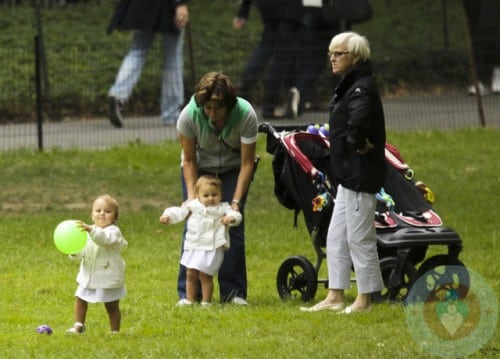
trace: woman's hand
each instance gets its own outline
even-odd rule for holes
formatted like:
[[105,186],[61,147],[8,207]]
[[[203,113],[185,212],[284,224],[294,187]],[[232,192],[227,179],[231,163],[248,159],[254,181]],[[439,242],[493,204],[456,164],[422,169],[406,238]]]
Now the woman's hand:
[[174,20],[175,24],[178,29],[182,29],[186,26],[189,21],[189,14],[188,9],[186,5],[180,5],[176,7],[176,12]]
[[246,22],[246,20],[244,18],[236,17],[233,20],[233,27],[238,30],[239,30],[245,26]]
[[234,210],[239,212],[240,210],[240,204],[239,200],[233,200],[231,203],[231,208]]

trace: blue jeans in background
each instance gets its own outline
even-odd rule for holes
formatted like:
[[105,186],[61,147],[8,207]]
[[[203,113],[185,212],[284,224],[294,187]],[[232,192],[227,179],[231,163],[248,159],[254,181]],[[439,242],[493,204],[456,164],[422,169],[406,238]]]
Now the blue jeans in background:
[[[183,38],[184,30],[179,34],[173,34],[169,33],[161,34],[163,41],[163,70],[161,92],[161,118],[164,124],[174,124],[179,116],[180,109],[184,102],[183,63]],[[121,65],[114,84],[109,91],[108,95],[117,99],[122,103],[126,102],[129,98],[139,78],[146,59],[147,54],[154,40],[155,33],[139,31],[135,31],[133,37],[131,47],[128,53],[125,57]]]

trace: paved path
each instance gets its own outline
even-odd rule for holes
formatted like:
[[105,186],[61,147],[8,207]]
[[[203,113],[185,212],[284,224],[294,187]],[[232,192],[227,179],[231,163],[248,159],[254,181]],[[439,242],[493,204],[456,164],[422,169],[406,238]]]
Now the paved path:
[[[176,138],[174,127],[163,126],[158,117],[137,117],[125,119],[125,128],[117,129],[111,126],[106,118],[57,122],[43,122],[43,141],[42,145],[44,149],[56,148],[65,149],[75,148],[94,149],[101,149],[113,146],[124,145],[131,142],[152,143],[158,143]],[[480,127],[475,97],[455,95],[440,96],[401,97],[389,99],[384,99],[387,129],[397,131],[425,130],[434,129],[450,129],[468,127]],[[37,125],[33,123],[23,124],[0,125],[0,151],[20,149],[38,149]],[[487,126],[500,129],[500,95],[482,97]],[[328,121],[328,113],[316,112],[306,114],[295,120],[268,121],[276,125],[301,125],[311,123],[323,123]]]

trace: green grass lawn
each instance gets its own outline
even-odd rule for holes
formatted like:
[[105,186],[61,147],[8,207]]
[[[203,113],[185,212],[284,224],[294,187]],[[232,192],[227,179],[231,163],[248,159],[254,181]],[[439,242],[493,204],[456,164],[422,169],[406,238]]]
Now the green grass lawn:
[[[259,150],[262,160],[250,192],[247,208],[247,261],[249,281],[249,306],[244,308],[217,304],[209,309],[193,308],[176,308],[176,282],[182,225],[161,226],[157,220],[165,206],[178,204],[181,199],[178,162],[179,146],[173,142],[156,145],[130,145],[103,151],[49,151],[42,153],[25,151],[0,153],[0,238],[2,253],[0,264],[0,353],[2,358],[237,358],[432,358],[412,337],[401,305],[381,304],[365,315],[342,316],[331,313],[301,313],[298,308],[302,303],[298,301],[282,301],[277,294],[275,279],[280,263],[290,255],[299,254],[315,260],[315,253],[301,219],[297,229],[293,228],[293,213],[280,206],[274,197],[270,155],[265,153],[264,136],[259,139]],[[444,132],[389,133],[388,140],[399,148],[419,179],[424,180],[436,194],[435,208],[447,226],[452,228],[462,237],[464,248],[460,258],[466,266],[483,277],[498,295],[500,288],[498,209],[500,187],[499,130],[476,129]],[[56,250],[52,241],[52,233],[58,223],[66,219],[89,220],[91,203],[96,196],[105,192],[115,196],[121,203],[120,226],[130,246],[123,254],[127,263],[127,282],[128,294],[122,302],[122,332],[118,335],[110,335],[105,311],[102,305],[90,305],[86,334],[76,337],[63,334],[73,323],[73,296],[78,265]],[[470,358],[496,358],[500,351],[498,329],[485,346]],[[42,324],[49,324],[55,332],[52,336],[38,335],[35,329]],[[316,295],[316,300],[322,299],[326,292],[321,286]],[[348,293],[348,299],[353,300],[356,294],[354,286]],[[429,252],[438,252],[444,249],[434,248]]]

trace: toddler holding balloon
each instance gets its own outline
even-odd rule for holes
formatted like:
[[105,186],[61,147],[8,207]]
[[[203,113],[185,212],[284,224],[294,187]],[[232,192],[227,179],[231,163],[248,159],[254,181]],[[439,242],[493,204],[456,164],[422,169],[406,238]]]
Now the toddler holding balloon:
[[80,260],[80,268],[77,277],[78,287],[75,294],[76,299],[75,306],[75,322],[73,327],[68,329],[67,333],[83,333],[85,321],[89,302],[94,303],[103,302],[108,314],[112,334],[120,331],[121,313],[118,302],[126,295],[125,282],[125,263],[120,252],[128,245],[121,232],[115,223],[118,218],[119,208],[118,202],[112,197],[106,194],[98,197],[93,203],[91,215],[94,224],[90,225],[78,220],[76,225],[83,231],[87,232],[87,243],[81,252],[69,255],[71,259]]

